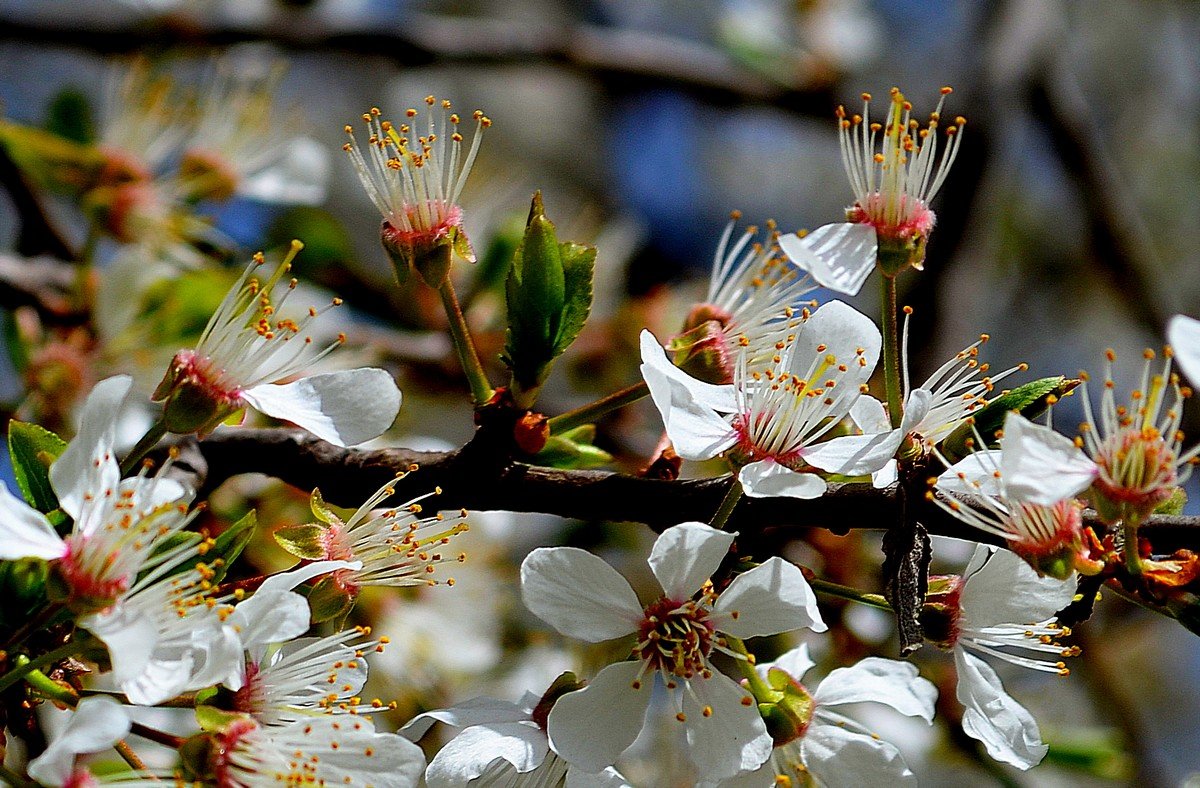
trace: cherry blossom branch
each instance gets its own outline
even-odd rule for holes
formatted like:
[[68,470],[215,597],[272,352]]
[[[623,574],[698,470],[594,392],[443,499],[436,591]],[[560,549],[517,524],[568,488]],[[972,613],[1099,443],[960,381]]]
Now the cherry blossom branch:
[[[641,522],[658,531],[684,521],[707,521],[727,493],[731,477],[666,481],[607,471],[550,469],[515,462],[474,441],[453,452],[421,452],[404,449],[349,449],[337,447],[296,429],[222,429],[198,444],[195,451],[184,450],[173,471],[190,474],[204,495],[234,475],[263,472],[306,491],[319,486],[326,499],[339,505],[358,506],[385,482],[416,464],[420,468],[395,482],[397,500],[415,497],[440,486],[443,492],[434,505],[448,509],[501,510],[544,513],[579,519]],[[858,529],[882,529],[896,520],[899,488],[875,489],[865,484],[833,484],[825,495],[815,499],[765,498],[743,499],[731,517],[727,528],[747,532],[805,527],[823,528],[842,535]],[[1181,548],[1200,549],[1200,517],[1154,515],[1138,529],[1161,552]],[[921,495],[909,495],[907,504],[913,518],[923,523],[931,534],[995,544],[1000,540],[969,528]],[[1100,529],[1102,525],[1092,512],[1087,512],[1086,523]]]

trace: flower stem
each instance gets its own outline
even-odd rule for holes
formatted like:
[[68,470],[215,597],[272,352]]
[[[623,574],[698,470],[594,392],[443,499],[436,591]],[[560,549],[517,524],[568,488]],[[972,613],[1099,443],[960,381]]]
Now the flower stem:
[[185,742],[184,738],[152,728],[138,722],[134,721],[131,725],[130,733],[140,737],[178,750]]
[[113,747],[132,769],[139,771],[147,771],[146,765],[132,749],[125,740],[121,740],[112,745]]
[[82,649],[82,644],[73,640],[56,649],[41,655],[36,658],[18,665],[0,677],[0,693],[11,687],[34,671],[38,671],[68,657],[78,654]]
[[767,701],[775,693],[759,674],[755,667],[755,661],[753,656],[749,651],[742,640],[731,635],[723,634],[727,648],[745,658],[735,660],[739,669],[747,681],[752,694],[760,701]]
[[731,486],[722,500],[720,506],[710,522],[710,526],[716,529],[723,529],[726,525],[736,506],[742,497],[743,493],[742,485],[735,474],[731,479]]
[[647,384],[641,381],[588,404],[551,418],[548,421],[551,432],[560,434],[581,425],[593,422],[606,414],[643,399],[650,393]]
[[897,311],[896,278],[883,275],[880,278],[882,285],[883,358],[884,362],[885,386],[888,411],[892,428],[900,427],[903,414]]
[[452,283],[448,276],[439,289],[443,305],[449,321],[451,336],[459,356],[464,373],[468,380],[475,405],[480,406],[489,401],[494,394],[480,361]]
[[861,591],[857,589],[817,578],[812,578],[808,582],[815,591],[839,598],[855,602],[891,612],[892,608],[883,596],[876,594]]
[[1137,516],[1127,516],[1122,520],[1123,552],[1125,567],[1131,576],[1140,577],[1143,572],[1142,562],[1139,549],[1138,531],[1140,522]]
[[146,432],[121,463],[121,476],[131,475],[145,456],[151,451],[162,437],[167,434],[167,430],[164,418],[159,418]]
[[76,706],[79,701],[79,696],[74,690],[50,679],[46,674],[39,670],[33,670],[25,678],[27,684],[40,695],[50,700],[72,707]]

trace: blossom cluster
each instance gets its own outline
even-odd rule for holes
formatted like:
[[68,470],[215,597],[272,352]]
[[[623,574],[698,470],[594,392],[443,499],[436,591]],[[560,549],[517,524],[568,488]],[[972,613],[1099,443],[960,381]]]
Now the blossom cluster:
[[[469,147],[450,103],[430,97],[396,124],[372,107],[362,146],[350,125],[344,151],[382,220],[380,239],[400,281],[437,291],[474,401],[478,437],[429,474],[436,480],[478,471],[479,489],[446,491],[481,501],[544,464],[563,474],[611,457],[593,444],[595,418],[646,395],[663,424],[657,468],[673,484],[684,460],[729,471],[703,489],[725,492],[708,522],[655,515],[647,592],[592,551],[559,544],[522,550],[519,600],[556,643],[583,643],[593,657],[515,699],[479,697],[443,708],[409,708],[368,695],[368,664],[406,631],[384,634],[357,617],[375,593],[408,605],[420,588],[456,586],[447,569],[465,562],[466,509],[436,510],[442,488],[431,482],[405,503],[399,493],[424,479],[420,466],[390,468],[388,452],[336,454],[348,464],[310,490],[311,522],[283,522],[270,534],[294,565],[263,575],[238,561],[256,529],[252,516],[229,525],[207,515],[205,474],[182,458],[181,446],[236,431],[247,408],[295,426],[314,456],[387,437],[402,400],[393,372],[375,367],[319,373],[314,367],[345,342],[317,340],[313,325],[342,300],[296,309],[298,240],[276,265],[254,254],[189,347],[176,348],[155,392],[141,398],[130,375],[109,376],[90,388],[69,443],[33,424],[10,424],[17,490],[0,484],[0,581],[30,566],[28,622],[4,628],[0,684],[30,710],[48,700],[69,711],[65,725],[29,758],[7,757],[0,776],[54,787],[117,784],[444,786],[631,786],[622,760],[647,729],[666,723],[698,785],[719,786],[917,784],[900,742],[886,741],[862,715],[863,702],[933,725],[940,691],[915,662],[868,655],[842,666],[819,592],[914,616],[926,641],[951,656],[962,732],[997,762],[1030,769],[1049,752],[1033,715],[1003,687],[994,662],[1067,677],[1077,591],[1108,582],[1170,612],[1189,602],[1200,562],[1189,550],[1163,556],[1141,528],[1174,501],[1200,454],[1179,431],[1189,390],[1171,365],[1200,377],[1200,322],[1180,315],[1168,327],[1173,348],[1145,354],[1138,386],[1119,403],[1109,350],[1100,401],[1091,403],[1087,375],[998,388],[1026,365],[994,372],[980,358],[984,334],[914,387],[909,371],[908,320],[898,328],[894,279],[922,265],[936,218],[931,205],[955,160],[965,120],[941,127],[946,88],[924,128],[898,89],[883,124],[838,108],[837,129],[853,199],[844,219],[807,232],[782,233],[774,221],[737,233],[737,213],[720,238],[705,299],[689,307],[671,336],[638,326],[641,382],[584,410],[550,418],[532,409],[553,362],[577,337],[591,309],[594,249],[559,241],[537,194],[507,281],[509,385],[493,389],[455,292],[454,264],[476,259],[464,228],[464,187],[491,119],[477,111]],[[166,188],[172,212],[237,193],[292,194],[274,168],[284,147],[257,126],[269,112],[270,71],[245,80],[223,68],[193,106],[178,107],[171,85],[137,66],[117,90],[101,142],[104,178],[91,189]],[[978,544],[961,573],[922,577],[915,602],[839,586],[754,538],[769,526],[746,513],[773,498],[798,507],[846,489],[906,504],[915,519],[944,514],[950,535]],[[880,325],[847,302],[876,271],[891,297]],[[1087,419],[1071,437],[1053,429],[1054,406],[1067,395],[1080,397]],[[143,712],[154,707],[191,709],[187,736],[152,728]],[[133,736],[171,746],[170,759],[146,765],[127,742]],[[120,437],[134,402],[154,419],[137,442]],[[92,768],[90,758],[113,748],[131,768]],[[353,511],[328,503],[321,488],[344,500],[361,491]],[[456,730],[435,752],[437,722]],[[531,380],[518,376],[517,358],[534,360]],[[158,179],[168,160],[178,167],[171,180]],[[884,401],[870,393],[882,377]]]

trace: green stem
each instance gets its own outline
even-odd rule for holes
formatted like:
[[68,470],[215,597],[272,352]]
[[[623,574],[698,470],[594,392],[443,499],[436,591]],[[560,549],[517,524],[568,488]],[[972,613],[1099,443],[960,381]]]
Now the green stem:
[[465,374],[468,380],[475,405],[481,406],[490,400],[494,394],[480,361],[452,283],[448,277],[439,289],[443,305],[449,321],[450,332]]
[[903,413],[899,351],[899,336],[897,318],[897,295],[895,278],[884,275],[880,277],[882,287],[883,356],[887,405],[892,428],[900,427]]
[[641,400],[650,393],[646,382],[641,381],[588,404],[549,419],[548,424],[552,434],[560,434],[576,427],[593,422],[611,412]]
[[41,655],[34,659],[19,665],[0,677],[0,694],[11,687],[34,671],[38,671],[68,657],[78,654],[82,649],[82,644],[73,640],[56,649]]
[[26,779],[10,769],[0,764],[0,780],[15,788],[37,788],[38,784],[36,782]]
[[142,460],[157,444],[161,438],[167,434],[167,429],[165,423],[165,418],[159,418],[147,431],[121,463],[121,476],[127,476],[132,475]]
[[62,704],[73,707],[77,705],[80,699],[77,693],[72,689],[56,682],[39,670],[33,670],[25,678],[26,683],[36,692],[43,697]]
[[1138,535],[1139,519],[1135,516],[1124,518],[1122,522],[1123,546],[1123,553],[1126,569],[1132,577],[1139,577],[1143,574],[1142,560],[1140,556]]
[[735,508],[742,497],[743,493],[742,485],[735,474],[731,479],[731,484],[718,509],[710,522],[710,526],[716,529],[723,529],[726,525]]
[[739,669],[746,679],[752,694],[760,701],[765,701],[777,694],[763,679],[756,669],[753,658],[742,640],[727,634],[723,634],[727,647],[732,651],[743,656],[743,659],[735,659]]
[[817,578],[809,579],[809,584],[815,591],[839,598],[855,602],[891,612],[892,608],[883,596],[876,594],[861,591],[857,589]]

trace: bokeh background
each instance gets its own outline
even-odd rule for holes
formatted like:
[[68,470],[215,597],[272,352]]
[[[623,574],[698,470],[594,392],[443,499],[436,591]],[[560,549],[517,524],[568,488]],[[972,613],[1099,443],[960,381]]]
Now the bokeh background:
[[[374,105],[395,116],[431,92],[493,118],[466,196],[467,229],[483,259],[475,271],[462,272],[472,321],[489,356],[500,349],[503,302],[495,287],[534,188],[541,188],[562,236],[599,245],[596,314],[540,404],[553,414],[636,380],[636,333],[644,324],[667,336],[702,289],[717,238],[735,207],[752,223],[774,218],[787,231],[838,220],[850,198],[838,152],[833,110],[899,85],[922,115],[932,109],[941,85],[953,86],[946,113],[968,117],[957,164],[934,206],[939,216],[924,271],[901,279],[901,302],[913,306],[911,367],[917,380],[984,331],[992,335],[985,354],[997,370],[1025,360],[1039,376],[1097,369],[1106,346],[1130,362],[1117,370],[1119,386],[1133,385],[1142,347],[1161,345],[1164,322],[1177,311],[1200,316],[1200,8],[1184,0],[1145,2],[809,0],[481,0],[445,3],[393,0],[227,0],[96,2],[0,0],[0,98],[5,119],[40,126],[67,90],[95,117],[115,62],[140,54],[186,82],[222,53],[287,61],[270,134],[310,136],[329,152],[327,197],[316,207],[293,208],[242,199],[208,207],[233,259],[296,235],[310,244],[297,266],[302,277],[346,297],[354,357],[383,362],[399,374],[406,405],[386,445],[452,447],[470,436],[470,409],[432,300],[394,289],[378,240],[378,217],[341,152],[343,126]],[[1053,749],[1047,763],[1028,775],[988,765],[944,727],[927,730],[880,718],[925,784],[1176,785],[1200,768],[1200,642],[1182,628],[1111,599],[1078,635],[1085,650],[1067,681],[1013,670],[1002,673],[1011,692],[1032,709]],[[495,514],[472,536],[477,557],[452,592],[375,599],[368,612],[399,641],[379,669],[411,711],[486,691],[512,695],[544,684],[580,656],[519,608],[514,567],[533,545],[569,543],[592,547],[647,581],[643,558],[651,536],[638,526],[564,522],[541,516]],[[869,587],[878,560],[872,538],[813,536],[788,552],[834,576]],[[600,442],[628,470],[643,464],[660,437],[653,410],[641,406],[603,424]],[[841,623],[836,645],[813,643],[830,662],[870,652],[894,655],[887,619],[832,606]],[[625,772],[641,785],[686,785],[692,779],[667,730],[640,740]],[[219,492],[216,513],[254,503],[282,524],[304,503],[262,480],[243,481]],[[0,396],[8,413],[29,414],[30,383],[7,358],[0,361]],[[16,209],[0,196],[0,250],[18,246]],[[961,569],[968,549],[948,540],[935,546],[943,570]],[[84,233],[68,207],[48,205],[65,236],[82,243]],[[949,663],[927,647],[918,659],[931,679],[945,673]],[[1076,397],[1055,410],[1061,427],[1081,420]],[[877,315],[873,281],[853,303]],[[264,542],[261,565],[283,561]],[[120,253],[111,242],[100,250],[101,261]],[[953,707],[951,683],[942,685],[948,713]]]

